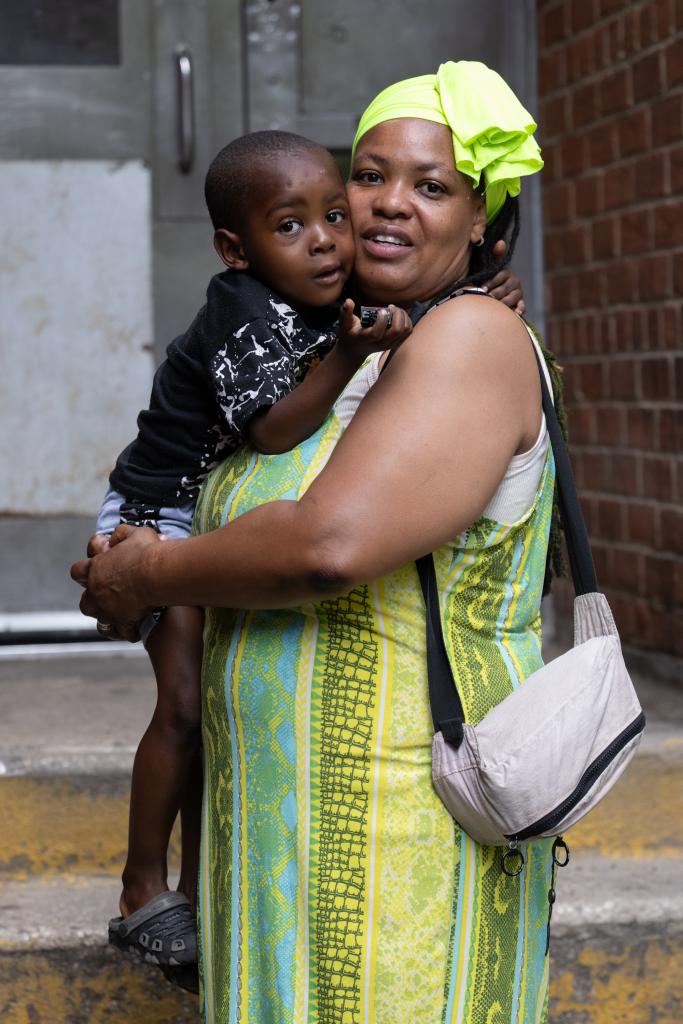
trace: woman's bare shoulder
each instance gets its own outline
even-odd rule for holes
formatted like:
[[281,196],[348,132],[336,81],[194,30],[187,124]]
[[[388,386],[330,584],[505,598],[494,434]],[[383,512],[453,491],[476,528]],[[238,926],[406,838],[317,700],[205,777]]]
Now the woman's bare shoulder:
[[417,324],[412,337],[415,343],[413,351],[419,348],[424,354],[428,351],[441,357],[449,355],[458,362],[472,358],[484,363],[490,360],[499,365],[515,365],[521,353],[527,349],[531,356],[531,344],[527,330],[521,318],[500,301],[481,294],[466,294],[454,298],[429,311]]
[[475,325],[481,329],[498,331],[503,328],[515,333],[520,331],[526,333],[520,317],[502,302],[487,295],[479,293],[458,295],[442,303],[428,312],[418,323],[426,327],[438,325],[439,329],[450,324],[457,327],[467,324]]

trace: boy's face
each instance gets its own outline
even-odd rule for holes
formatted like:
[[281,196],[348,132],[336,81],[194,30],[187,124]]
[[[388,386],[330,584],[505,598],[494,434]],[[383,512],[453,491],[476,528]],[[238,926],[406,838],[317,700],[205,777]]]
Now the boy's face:
[[339,171],[331,155],[326,159],[315,153],[298,153],[286,156],[255,171],[263,177],[260,187],[255,190],[252,208],[246,216],[244,228],[239,235],[249,271],[297,308],[312,308],[325,306],[337,301],[353,266],[354,244],[345,187]]

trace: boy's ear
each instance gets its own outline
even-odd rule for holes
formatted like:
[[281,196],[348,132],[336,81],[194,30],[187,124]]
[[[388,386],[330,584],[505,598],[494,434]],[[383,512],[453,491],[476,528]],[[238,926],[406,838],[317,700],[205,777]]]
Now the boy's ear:
[[220,227],[215,233],[213,242],[215,250],[224,264],[230,269],[244,271],[248,269],[249,265],[240,237],[236,233]]

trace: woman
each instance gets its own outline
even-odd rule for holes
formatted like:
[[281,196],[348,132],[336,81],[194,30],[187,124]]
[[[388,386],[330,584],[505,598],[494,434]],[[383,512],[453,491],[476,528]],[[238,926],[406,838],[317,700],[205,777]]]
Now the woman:
[[[554,484],[532,342],[523,323],[501,304],[467,293],[430,309],[379,377],[378,360],[367,362],[318,432],[290,453],[266,458],[244,448],[211,475],[197,512],[202,535],[179,544],[139,529],[109,554],[74,567],[74,576],[89,587],[81,607],[112,620],[137,621],[149,607],[177,603],[210,605],[205,638],[204,725],[206,775],[200,903],[204,1013],[207,1021],[411,1024],[533,1022],[546,1020],[549,845],[533,844],[519,879],[502,873],[499,850],[478,846],[453,822],[431,787],[431,725],[426,683],[424,607],[413,560],[434,551],[446,644],[468,719],[476,722],[540,664],[539,615]],[[359,127],[348,189],[358,246],[356,268],[359,299],[377,305],[392,302],[417,311],[486,268],[486,257],[514,214],[520,176],[541,168],[531,119],[497,75],[480,65],[461,62],[387,89],[367,109]]]

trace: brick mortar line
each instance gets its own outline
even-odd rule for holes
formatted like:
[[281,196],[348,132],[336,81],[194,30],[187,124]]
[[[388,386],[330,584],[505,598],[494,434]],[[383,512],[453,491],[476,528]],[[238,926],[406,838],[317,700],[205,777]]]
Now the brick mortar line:
[[[620,456],[631,456],[635,458],[640,456],[665,459],[669,461],[677,457],[675,452],[666,452],[654,451],[649,448],[637,447],[621,441],[612,445],[600,439],[593,442],[583,441],[572,441],[570,433],[569,446],[570,452],[576,455],[601,456],[613,458]],[[568,414],[571,415],[572,410],[568,409]]]
[[[551,326],[554,331],[558,329],[563,318],[570,316],[577,311],[574,309],[569,309],[565,311],[546,312],[546,323]],[[610,306],[606,305],[601,307],[597,306],[585,306],[581,307],[582,315],[593,316],[604,315],[614,308]],[[648,310],[652,308],[649,300],[642,300],[638,303],[635,299],[633,304],[626,306],[620,305],[619,312],[623,313],[628,312],[632,312],[634,308],[639,308],[647,305]],[[664,352],[674,352],[680,350],[667,348],[660,351]],[[643,351],[634,348],[633,352]],[[643,350],[648,353],[651,350]],[[610,354],[607,349],[606,354]]]
[[670,561],[672,557],[676,557],[677,553],[672,549],[668,549],[663,552],[659,548],[655,549],[641,542],[635,542],[628,540],[615,541],[613,536],[602,536],[593,531],[592,544],[611,550],[616,546],[624,553],[644,555],[657,561]]
[[[681,308],[681,297],[675,297],[658,300],[643,300],[641,304],[648,307],[648,311],[652,307],[660,308],[665,307],[667,311],[672,308],[677,309]],[[632,304],[622,301],[611,304],[599,315],[608,315],[623,312],[632,312]],[[565,318],[570,317],[577,319],[585,315],[594,315],[593,313],[585,314],[583,309],[579,311],[573,310],[548,314],[548,319],[561,316]],[[546,277],[551,275],[559,275],[565,271],[556,271],[546,272]]]
[[[603,308],[602,312],[598,313],[591,311],[583,312],[568,311],[564,313],[551,312],[547,314],[547,321],[558,327],[562,324],[570,323],[572,327],[580,323],[580,318],[587,317],[594,321],[597,316],[602,318],[614,315],[634,312],[632,307],[621,303],[618,308],[611,306]],[[646,357],[651,354],[661,353],[663,355],[683,353],[683,349],[662,348],[654,350],[640,350],[636,349],[625,354],[642,354]],[[681,303],[672,304],[677,300],[666,300],[671,302],[672,306],[667,306],[665,312],[672,308],[677,308]],[[648,311],[651,308],[648,302]],[[604,351],[609,355],[609,350]]]
[[[570,134],[591,131],[595,128],[605,128],[614,123],[628,114],[637,113],[642,110],[651,110],[654,97],[635,103],[628,103],[621,111],[612,111],[608,114],[602,115],[589,123],[575,127],[571,125]],[[563,135],[551,135],[544,138],[542,126],[538,136],[545,146],[550,145],[554,140],[567,138],[568,132]],[[668,99],[672,96],[678,96],[683,94],[683,87],[676,86],[657,98]],[[680,136],[670,142],[659,142],[648,151],[655,152],[658,148],[668,145],[674,146],[680,144],[681,140]],[[565,94],[568,90],[562,90]]]
[[[646,307],[648,309],[655,308],[659,300],[655,299],[639,299],[634,297],[631,303],[620,303],[620,311],[625,312],[632,311],[634,306],[641,308]],[[606,300],[605,305],[601,306],[595,305],[582,305],[581,310],[582,314],[603,314],[607,311],[613,311],[614,307]],[[549,314],[548,319],[567,315],[571,315],[577,311],[574,309],[567,309],[569,310],[557,311]],[[668,297],[661,302],[672,301],[673,297]],[[550,272],[559,274],[556,280],[562,276],[558,272]]]
[[[596,216],[602,218],[614,216],[626,206],[629,213],[644,213],[668,205],[675,206],[681,203],[683,196],[683,188],[663,197],[654,195],[651,199],[645,200],[639,198],[622,206],[612,206],[593,215],[579,213],[573,217],[573,221],[595,223]],[[629,157],[621,161],[615,161],[611,164],[597,164],[590,171],[583,171],[575,177],[562,178],[544,185],[541,192],[542,200],[551,188],[558,188],[581,181],[588,181],[592,175],[604,174],[608,171],[624,170],[626,164],[633,159]],[[549,224],[545,232],[560,231],[566,231],[566,224]],[[673,248],[683,250],[683,241]]]
[[[678,256],[683,255],[683,246],[677,244],[670,247],[660,245],[655,248],[648,248],[638,251],[628,251],[614,256],[593,258],[588,260],[582,259],[578,263],[568,265],[568,269],[585,269],[589,266],[608,269],[617,261],[621,263],[625,260],[640,261],[651,257],[672,256]],[[597,223],[595,219],[591,220],[582,217],[574,219],[568,224],[549,227],[544,233],[547,238],[554,238],[561,237],[576,227],[582,227],[586,224],[593,225]],[[643,211],[633,211],[639,214]]]
[[[595,541],[599,546],[603,546],[603,542],[608,545],[616,544],[624,553],[645,555],[658,561],[666,561],[670,560],[669,553],[662,554],[658,552],[654,552],[650,547],[641,543],[635,543],[627,540],[614,542],[612,538],[596,536]],[[675,555],[675,551],[670,553]]]
[[[670,45],[661,41],[630,55],[619,58],[617,62],[610,63],[577,79],[573,79],[554,89],[544,92],[538,91],[538,102],[550,101],[566,95],[572,95],[580,88],[587,85],[596,84],[602,79],[606,79],[618,72],[632,70],[635,63],[663,52]],[[558,53],[567,52],[567,42],[560,42],[539,52],[539,65],[542,58],[547,56],[550,60],[554,55],[552,51]],[[657,98],[665,98],[679,91],[680,86],[676,85],[668,89],[664,83],[660,91],[649,98],[650,102]],[[638,100],[637,104],[631,105],[628,109],[635,109],[648,100]],[[675,43],[675,37],[671,37],[670,42]],[[572,42],[579,38],[574,36]]]
[[[623,410],[627,411],[633,410],[638,412],[644,411],[653,413],[679,411],[680,406],[674,409],[644,408],[645,403],[634,399],[630,405],[626,402],[602,402],[599,411],[606,412]],[[574,442],[573,446],[589,448],[604,447],[609,448],[611,454],[618,454],[617,448],[628,448],[623,454],[638,453],[659,454],[651,449],[628,444],[624,442],[619,442],[614,445],[598,441],[588,441]],[[567,403],[566,410],[569,415],[587,407],[585,404],[577,405]],[[664,454],[677,457],[676,450]],[[593,403],[590,408],[597,408]]]
[[[679,137],[668,142],[658,142],[654,145],[648,145],[639,153],[629,153],[622,157],[614,157],[606,164],[596,164],[595,166],[601,170],[610,167],[614,164],[622,166],[641,160],[645,157],[667,156],[676,148],[680,148],[683,136]],[[552,135],[545,137],[539,132],[540,143],[542,147],[542,152],[554,145],[559,145],[563,142],[570,141],[576,136],[588,135],[595,128],[605,127],[598,121],[594,121],[589,125],[585,125],[580,128],[565,132],[559,135]],[[604,119],[604,123],[612,119],[615,125],[624,118],[624,110]],[[576,179],[570,178],[571,182]],[[591,170],[585,173],[590,174]]]
[[[631,251],[608,257],[601,257],[589,260],[582,260],[578,263],[570,265],[583,268],[588,264],[599,264],[609,267],[616,261],[622,261],[628,259],[638,260],[643,258],[666,255],[683,255],[683,245],[677,244],[670,247],[660,246],[653,248],[648,248],[638,251]],[[544,236],[553,238],[564,235],[575,227],[581,227],[585,224],[594,226],[597,222],[595,216],[592,220],[582,217],[576,217],[567,225],[549,225],[544,231]],[[634,209],[629,207],[626,212],[640,214],[644,212],[642,208]],[[609,217],[613,211],[624,210],[612,207],[609,213],[598,215]],[[619,212],[614,212],[615,217],[620,218]],[[683,198],[675,201],[679,204],[683,202]],[[660,203],[660,208],[665,205]]]
[[[596,273],[602,271],[606,272],[613,268],[615,264],[603,265],[596,265],[592,263],[585,263],[574,267],[564,268],[558,268],[546,271],[546,280],[549,285],[554,285],[570,284],[568,280],[585,271],[590,271]],[[633,306],[642,307],[644,311],[657,308],[657,302],[675,302],[676,294],[676,289],[667,287],[668,295],[662,299],[652,298],[639,298],[634,295],[633,299],[628,302],[620,301],[620,307],[623,312],[633,311]],[[615,309],[606,295],[604,305],[590,304],[584,304],[580,306],[582,313],[604,312]],[[552,312],[550,316],[557,316],[567,314],[575,310],[567,310],[561,312]],[[665,256],[667,253],[658,253],[657,256]]]
[[[591,25],[576,30],[568,29],[572,40],[581,40],[596,34],[596,32],[625,21],[625,14],[633,12],[635,7],[641,12],[652,6],[650,0],[641,0],[640,4],[631,3],[622,11],[605,15],[598,15]],[[539,37],[539,53],[553,55],[553,50],[558,52],[566,47],[566,40],[542,44]],[[676,31],[675,25],[655,43],[650,43],[645,50],[641,49],[638,53],[644,53],[661,45],[662,42],[668,39],[674,40]],[[539,20],[547,13],[560,10],[563,6],[569,9],[571,5],[563,0],[554,7],[545,7],[538,10]]]
[[[575,356],[568,355],[563,358],[572,359],[572,365],[592,364],[599,360],[604,355],[610,355],[610,361],[617,362],[624,362],[630,360],[641,362],[656,359],[664,360],[670,363],[676,359],[681,359],[683,354],[677,354],[671,350],[666,350],[654,352],[636,353],[621,350],[614,352],[596,353],[579,353]],[[679,408],[681,403],[676,403],[676,399],[662,397],[661,402]],[[604,402],[623,401],[629,401],[629,399],[617,399],[605,398]],[[655,398],[648,398],[643,401],[657,404],[660,400]],[[637,354],[640,358],[634,358]]]
[[[548,320],[561,317],[565,320],[569,318],[577,320],[585,315],[593,317],[596,314],[590,313],[584,314],[584,311],[572,311],[561,313],[548,313]],[[631,305],[621,302],[617,304],[611,305],[600,315],[605,316],[623,313],[632,312]],[[681,299],[667,299],[662,301],[661,305],[666,307],[666,311],[672,308],[678,310],[681,306]],[[650,299],[647,303],[642,304],[647,305],[649,310],[650,306]]]
[[[553,232],[566,231],[568,225],[573,226],[586,223],[590,225],[594,224],[597,218],[604,218],[618,215],[623,212],[632,213],[642,213],[665,205],[679,203],[683,200],[683,192],[675,192],[663,197],[654,197],[648,202],[642,200],[626,201],[618,205],[605,208],[592,214],[574,214],[569,222],[558,224],[548,223],[545,232]],[[579,181],[587,182],[594,171],[578,178],[567,178],[554,182],[545,188],[551,188],[570,185]],[[655,254],[659,251],[667,252],[682,251],[680,244],[672,248],[651,250],[646,250]],[[620,168],[609,168],[612,169],[623,169],[623,162]],[[549,220],[547,213],[544,220]],[[632,253],[634,257],[640,254]]]
[[[661,502],[656,499],[644,497],[640,498],[629,496],[616,496],[616,497],[624,497],[620,507],[628,509],[632,504],[645,505],[651,512],[660,511],[669,511],[680,512],[681,510],[679,503],[665,502]],[[614,501],[616,495],[609,493],[581,488],[581,497],[601,500],[605,499],[610,501]]]
[[602,499],[612,501],[620,499],[623,507],[628,507],[629,502],[640,504],[644,502],[657,507],[665,511],[676,510],[680,508],[679,504],[668,502],[662,502],[660,506],[655,499],[649,498],[638,498],[620,494],[613,492],[589,490],[584,486],[578,488],[581,499]]
[[[554,102],[561,98],[571,99],[583,87],[592,85],[598,87],[614,73],[615,69],[619,71],[619,66],[610,65],[608,69],[590,74],[579,80],[569,83],[550,92],[539,92],[537,101],[540,109],[542,104]],[[624,110],[631,112],[650,107],[658,100],[664,100],[677,95],[682,91],[680,83],[667,88],[664,82],[656,92],[647,97],[629,102]],[[623,71],[632,68],[633,64],[624,60]],[[601,116],[600,120],[606,120],[616,112],[612,112]]]

